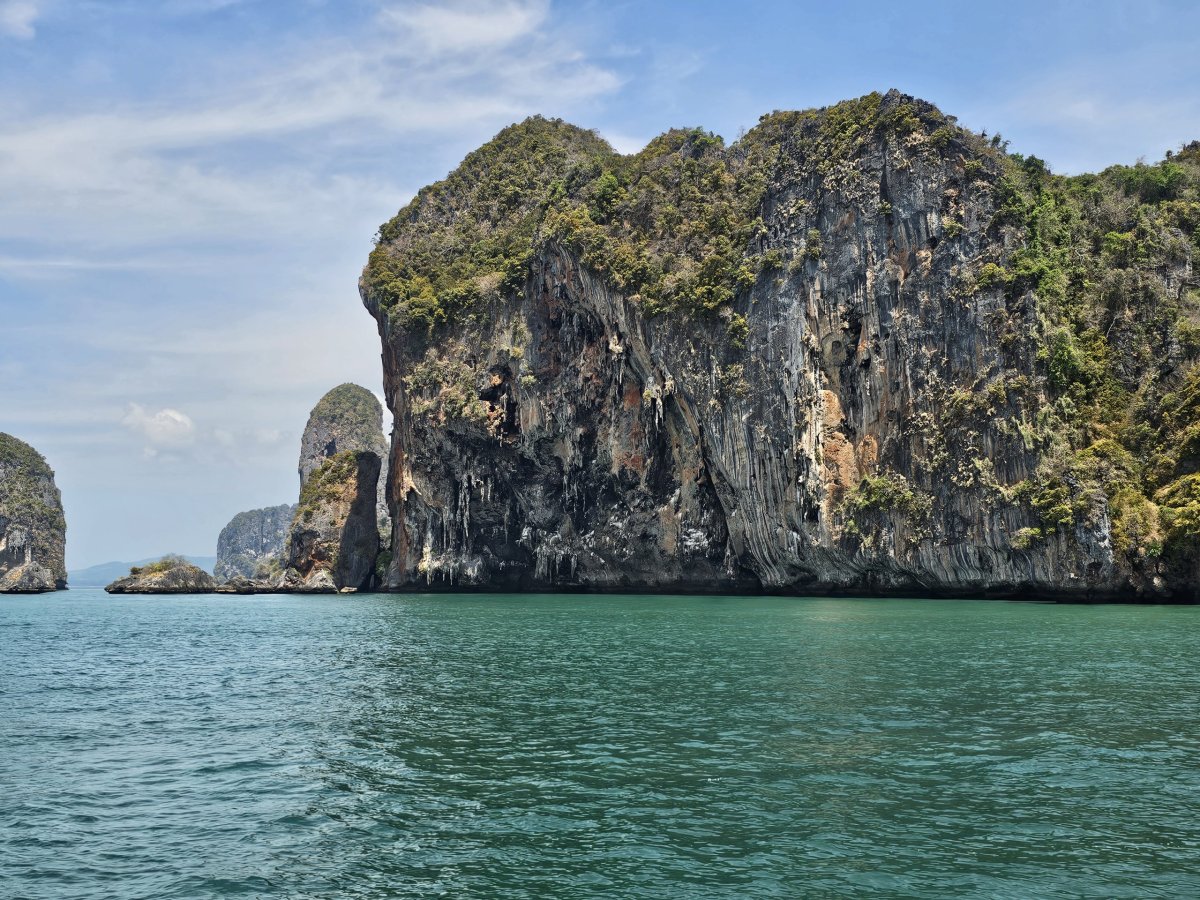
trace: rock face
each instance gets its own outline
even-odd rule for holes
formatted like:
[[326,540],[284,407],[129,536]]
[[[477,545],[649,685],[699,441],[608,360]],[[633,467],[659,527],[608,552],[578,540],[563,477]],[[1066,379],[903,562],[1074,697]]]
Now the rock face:
[[[344,451],[367,451],[375,453],[384,461],[388,458],[388,442],[382,431],[382,407],[374,394],[359,385],[345,383],[331,390],[320,399],[312,411],[302,437],[298,469],[302,488],[311,474],[327,459]],[[385,498],[385,466],[382,466],[377,490],[379,529],[386,537],[390,537],[390,521]]]
[[117,580],[105,588],[106,592],[113,594],[163,594],[212,593],[218,585],[211,575],[180,557],[169,556],[142,567],[133,567],[128,576]]
[[0,592],[43,592],[66,589],[66,572],[64,562],[66,524],[60,494],[54,483],[54,474],[40,454],[27,444],[6,433],[0,433]]
[[286,589],[300,591],[366,590],[373,586],[377,559],[380,551],[376,491],[381,464],[381,458],[374,452],[346,450],[326,459],[305,480],[289,536],[287,550],[287,571],[282,584]]
[[217,560],[214,571],[217,581],[226,581],[234,578],[276,580],[282,572],[286,542],[296,506],[285,504],[238,513],[220,532],[217,545]]
[[302,437],[298,469],[302,485],[325,460],[341,452],[366,450],[378,453],[387,447],[382,431],[382,408],[377,398],[367,389],[351,383],[345,383],[328,391],[312,409]]
[[366,590],[376,586],[376,567],[383,540],[390,541],[390,520],[383,494],[385,483],[383,471],[389,448],[382,432],[382,408],[374,394],[358,385],[344,384],[328,392],[313,409],[302,438],[299,468],[302,494],[291,523],[285,550],[286,571],[280,586],[285,590],[312,591]]
[[[538,118],[507,130],[386,224],[359,287],[382,336],[386,394],[395,419],[388,490],[394,530],[386,587],[857,592],[1195,600],[1200,582],[1200,449],[1200,356],[1200,302],[1193,264],[1200,250],[1198,146],[1163,164],[1072,181],[962,129],[930,105],[892,92],[806,113],[774,113],[730,149],[704,132],[669,132],[633,157],[619,157],[592,133]],[[1152,195],[1160,175],[1175,193]]]

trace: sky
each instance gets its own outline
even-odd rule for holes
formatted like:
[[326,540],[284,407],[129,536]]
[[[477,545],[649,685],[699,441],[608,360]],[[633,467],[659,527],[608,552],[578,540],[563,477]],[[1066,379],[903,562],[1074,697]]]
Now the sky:
[[379,224],[503,127],[537,112],[596,129],[622,152],[633,152],[670,126],[703,126],[732,140],[772,109],[807,109],[894,87],[933,102],[968,127],[1004,135],[1012,150],[1044,158],[1056,172],[1077,173],[1160,156],[1200,135],[1200,4],[1193,0],[897,4],[880,0],[746,0],[742,2],[407,2],[391,0],[0,0],[0,427],[40,449],[56,472],[68,519],[68,568],[175,552],[212,556],[220,528],[240,510],[296,501],[299,437],[312,405],[331,387],[350,380],[382,394],[379,340],[357,294],[357,279]]

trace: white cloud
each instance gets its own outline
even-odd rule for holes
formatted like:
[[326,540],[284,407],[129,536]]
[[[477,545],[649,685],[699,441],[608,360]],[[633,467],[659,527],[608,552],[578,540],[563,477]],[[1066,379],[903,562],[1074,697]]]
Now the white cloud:
[[[197,464],[224,466],[245,464],[247,452],[271,451],[281,443],[284,434],[280,429],[265,427],[240,427],[229,425],[212,428],[200,428],[190,416],[175,408],[167,407],[152,411],[140,404],[129,403],[120,424],[145,442],[142,451],[144,458],[166,462],[176,462],[185,458]],[[209,411],[218,415],[222,412],[218,407]]]
[[468,2],[456,4],[433,3],[385,8],[381,13],[381,21],[392,27],[409,42],[411,49],[420,55],[431,56],[449,53],[475,52],[485,48],[505,46],[533,31],[544,23],[549,11],[548,2],[503,2],[499,3]]
[[232,7],[244,5],[248,0],[178,0],[163,9],[169,14],[183,16],[192,15],[204,15],[225,10]]
[[184,413],[172,408],[164,408],[154,412],[149,412],[140,404],[130,403],[121,424],[140,436],[147,442],[148,455],[154,455],[159,449],[179,449],[192,444],[195,438],[196,428],[191,418]]
[[485,6],[475,3],[385,7],[378,28],[353,45],[329,41],[299,48],[264,70],[262,60],[223,60],[228,75],[209,88],[151,103],[127,104],[73,114],[12,116],[0,136],[0,238],[31,239],[113,251],[180,238],[227,241],[287,236],[288,229],[313,228],[325,211],[377,209],[380,196],[398,198],[403,188],[340,166],[345,148],[381,153],[398,141],[476,133],[485,122],[498,127],[534,112],[554,110],[611,92],[620,83],[614,74],[587,61],[572,45],[549,30],[545,2],[507,2]]
[[281,442],[283,438],[283,434],[281,430],[276,428],[258,428],[253,430],[253,436],[257,443],[266,446],[273,446]]
[[41,11],[38,3],[27,0],[0,0],[0,34],[20,39],[32,39],[35,35],[35,29],[34,24],[39,17]]
[[637,153],[649,144],[649,139],[606,130],[601,134],[617,152],[626,155]]

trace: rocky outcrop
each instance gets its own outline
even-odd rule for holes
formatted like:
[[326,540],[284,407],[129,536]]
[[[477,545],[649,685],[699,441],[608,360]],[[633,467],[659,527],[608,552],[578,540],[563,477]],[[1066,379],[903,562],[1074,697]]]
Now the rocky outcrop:
[[376,564],[384,541],[390,541],[390,519],[384,499],[384,461],[389,453],[382,431],[382,408],[374,394],[358,385],[344,384],[328,392],[313,409],[302,438],[299,468],[302,492],[291,523],[285,549],[286,571],[280,585],[285,590],[322,592],[371,589],[377,582]]
[[256,580],[236,575],[216,585],[216,593],[233,594],[242,594],[246,595],[260,593],[272,593],[279,589],[268,581],[261,579]]
[[[386,461],[389,451],[388,442],[382,431],[382,407],[375,395],[365,388],[351,383],[345,383],[327,392],[313,408],[302,437],[298,469],[302,487],[314,471],[328,458],[345,451],[370,451]],[[386,466],[382,466],[377,491],[377,507],[378,527],[385,540],[390,539],[390,520],[385,497],[385,480]]]
[[34,593],[66,589],[66,572],[64,562],[66,527],[60,493],[55,485],[53,472],[39,453],[27,444],[6,433],[0,433],[0,592]]
[[346,450],[329,457],[310,473],[304,483],[287,544],[287,568],[282,585],[286,590],[324,592],[343,590],[366,590],[373,586],[380,547],[376,492],[381,464],[381,458],[374,452]]
[[387,449],[382,430],[382,407],[375,395],[365,388],[351,383],[345,383],[328,391],[317,403],[312,410],[302,436],[298,469],[302,486],[308,478],[326,459],[345,451],[369,451],[381,454]]
[[174,594],[213,593],[217,587],[217,581],[202,569],[177,556],[168,556],[156,562],[140,567],[132,567],[129,575],[115,581],[104,590],[111,594]]
[[[1200,310],[1193,265],[1200,252],[1184,207],[1163,207],[1120,172],[1080,187],[963,129],[928,104],[892,92],[817,111],[773,114],[731,148],[704,132],[670,132],[633,157],[618,157],[593,134],[538,118],[507,130],[384,226],[359,287],[383,340],[386,396],[395,420],[388,481],[394,531],[385,587],[898,593],[1195,600],[1200,572],[1200,452],[1180,451],[1163,435],[1200,430],[1200,345],[1187,323]],[[1171,162],[1177,198],[1200,182],[1200,150]],[[1138,264],[1139,227],[1154,231]]]
[[353,384],[343,384],[327,392],[313,408],[302,437],[298,469],[301,481],[300,502],[294,506],[278,506],[239,514],[220,532],[216,576],[223,582],[219,588],[221,593],[320,592],[368,589],[377,583],[376,566],[384,541],[390,541],[390,520],[382,493],[385,482],[382,469],[389,450],[382,431],[382,407],[372,392]]
[[217,545],[217,560],[214,571],[217,581],[226,581],[237,577],[267,581],[277,580],[282,573],[286,541],[297,506],[285,504],[238,513],[220,532]]

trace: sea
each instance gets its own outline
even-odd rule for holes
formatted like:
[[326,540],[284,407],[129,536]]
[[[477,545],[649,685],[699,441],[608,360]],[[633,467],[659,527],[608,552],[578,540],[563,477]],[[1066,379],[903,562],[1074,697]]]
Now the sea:
[[1200,897],[1200,608],[984,601],[589,595],[110,596],[90,588],[39,596],[0,596],[0,898],[343,898]]

